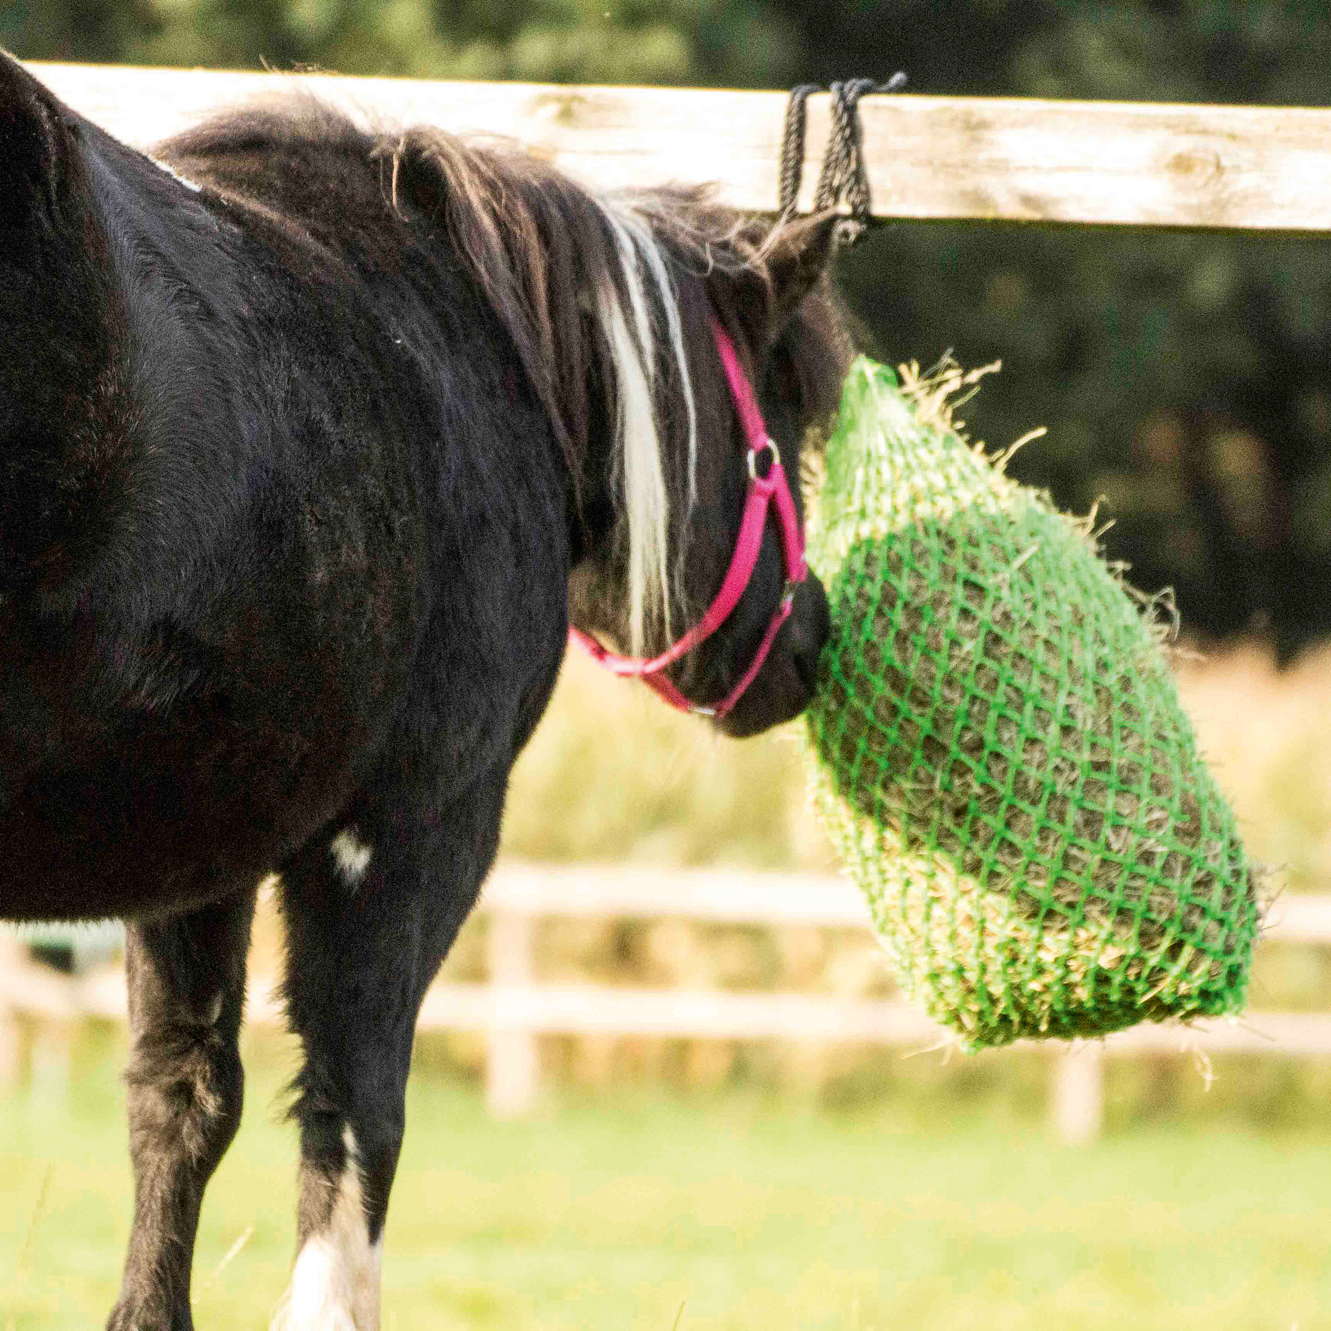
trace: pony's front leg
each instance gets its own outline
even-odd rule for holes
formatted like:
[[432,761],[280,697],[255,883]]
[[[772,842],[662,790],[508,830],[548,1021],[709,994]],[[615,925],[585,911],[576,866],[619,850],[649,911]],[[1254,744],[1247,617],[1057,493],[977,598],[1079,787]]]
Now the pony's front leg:
[[132,1054],[127,1076],[131,1152],[135,1178],[134,1220],[120,1297],[108,1323],[108,1331],[192,1331],[190,1280],[194,1242],[204,1188],[235,1134],[241,1112],[244,1079],[236,1044],[244,1003],[245,965],[255,893],[248,890],[225,901],[169,921],[128,927],[127,948]]
[[272,1325],[281,1331],[375,1331],[379,1326],[379,1285],[384,1223],[404,1130],[404,1097],[416,1020],[423,995],[472,904],[494,855],[507,772],[470,787],[465,798],[440,807],[414,793],[405,806],[389,807],[386,799],[364,802],[283,868],[282,880],[288,937],[287,997],[290,1022],[303,1043],[304,1057],[294,1114],[299,1123],[302,1152],[297,1255],[289,1289]]

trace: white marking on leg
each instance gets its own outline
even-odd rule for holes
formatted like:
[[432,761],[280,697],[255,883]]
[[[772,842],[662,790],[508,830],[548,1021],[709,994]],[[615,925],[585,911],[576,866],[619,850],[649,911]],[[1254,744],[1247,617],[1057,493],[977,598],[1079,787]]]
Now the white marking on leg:
[[346,1167],[338,1182],[335,1200],[326,1229],[309,1237],[299,1252],[288,1290],[269,1331],[378,1331],[382,1241],[369,1243],[357,1146],[350,1127],[342,1135],[346,1149]]
[[330,851],[338,865],[344,879],[350,888],[358,887],[365,874],[373,854],[372,847],[361,841],[354,826],[340,831],[330,844]]

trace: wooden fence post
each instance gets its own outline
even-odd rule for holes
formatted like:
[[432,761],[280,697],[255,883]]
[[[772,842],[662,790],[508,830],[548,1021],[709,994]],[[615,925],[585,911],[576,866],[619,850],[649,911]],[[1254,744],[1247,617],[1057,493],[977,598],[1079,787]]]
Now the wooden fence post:
[[1068,1145],[1084,1145],[1098,1138],[1103,1127],[1104,1051],[1099,1040],[1071,1044],[1055,1053],[1052,1112],[1055,1130],[1059,1140]]
[[[0,1093],[15,1090],[21,1078],[22,1064],[22,1031],[17,1011],[6,994],[2,975],[0,975]],[[12,935],[2,934],[0,938],[0,972],[14,967],[21,952],[20,945]]]
[[488,950],[489,979],[492,1007],[487,1035],[486,1098],[491,1113],[500,1118],[513,1118],[529,1112],[537,1098],[540,1076],[538,1043],[527,1016],[534,972],[535,923],[532,914],[522,909],[495,909],[489,921]]

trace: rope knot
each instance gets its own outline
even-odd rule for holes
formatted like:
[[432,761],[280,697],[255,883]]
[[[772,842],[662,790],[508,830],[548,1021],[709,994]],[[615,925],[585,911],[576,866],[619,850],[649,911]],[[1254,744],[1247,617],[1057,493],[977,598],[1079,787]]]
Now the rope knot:
[[[873,221],[869,180],[863,153],[863,138],[858,106],[864,95],[895,93],[904,87],[908,78],[899,71],[882,83],[863,77],[830,84],[832,120],[829,138],[813,202],[815,212],[835,207],[845,214],[834,230],[837,248],[848,247],[859,241]],[[778,224],[790,219],[796,213],[804,166],[808,97],[825,89],[812,83],[793,87],[787,104],[780,167]]]

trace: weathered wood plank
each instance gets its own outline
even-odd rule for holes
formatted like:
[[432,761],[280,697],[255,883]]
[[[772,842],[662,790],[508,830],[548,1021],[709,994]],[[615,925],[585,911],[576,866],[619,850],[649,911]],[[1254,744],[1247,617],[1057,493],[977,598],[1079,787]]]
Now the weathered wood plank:
[[847,878],[811,873],[746,872],[723,869],[673,869],[631,865],[541,865],[502,863],[483,888],[480,910],[595,919],[610,916],[649,918],[668,916],[727,923],[865,928],[871,920],[864,897]]
[[[882,217],[1319,233],[1331,230],[1331,109],[1113,103],[895,95],[865,100],[863,118],[876,213]],[[671,181],[716,181],[727,203],[769,212],[776,203],[776,171],[785,102],[783,93],[450,82],[35,64],[33,70],[74,107],[129,142],[146,145],[179,130],[210,109],[283,87],[302,87],[386,123],[429,122],[456,131],[481,131],[510,137],[591,182],[608,187],[648,185]],[[825,140],[828,98],[811,99],[805,203]]]

